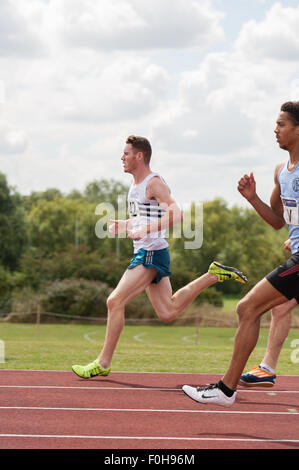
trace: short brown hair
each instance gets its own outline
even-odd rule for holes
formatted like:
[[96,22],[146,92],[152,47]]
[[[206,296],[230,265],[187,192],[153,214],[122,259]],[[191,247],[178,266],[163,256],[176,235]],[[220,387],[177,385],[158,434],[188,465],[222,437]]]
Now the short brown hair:
[[151,146],[149,140],[144,137],[132,135],[131,135],[127,138],[126,142],[127,144],[131,144],[134,149],[143,153],[144,158],[144,162],[148,165],[150,161],[152,152]]
[[299,125],[299,101],[288,101],[281,106],[281,111],[286,112],[290,115],[290,118],[294,125],[297,126]]

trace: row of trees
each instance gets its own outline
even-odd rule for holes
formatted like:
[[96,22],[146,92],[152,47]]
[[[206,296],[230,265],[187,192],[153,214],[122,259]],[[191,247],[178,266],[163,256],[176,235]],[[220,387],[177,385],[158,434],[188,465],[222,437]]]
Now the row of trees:
[[[12,309],[25,310],[25,299],[41,298],[45,309],[64,313],[73,312],[77,315],[105,315],[105,299],[110,290],[116,285],[132,254],[132,241],[125,238],[98,238],[94,230],[101,216],[95,212],[98,205],[105,202],[118,209],[119,195],[126,195],[128,187],[114,180],[100,180],[89,183],[83,192],[74,191],[66,195],[55,189],[49,189],[43,192],[33,192],[28,196],[22,196],[8,185],[5,175],[0,174],[0,295],[2,302],[0,309],[6,312]],[[186,237],[179,238],[170,233],[171,266],[173,290],[176,290],[206,271],[212,260],[217,259],[225,264],[239,267],[247,276],[250,282],[244,287],[238,283],[220,283],[197,298],[199,302],[205,300],[220,306],[223,293],[241,295],[288,255],[283,249],[283,242],[288,236],[286,227],[278,232],[270,227],[250,208],[229,207],[223,199],[204,202],[203,209],[203,245],[197,249],[186,249]],[[153,315],[152,311],[142,297],[130,307],[132,316]],[[191,218],[193,228],[202,230],[194,211]],[[93,300],[87,299],[89,292]]]

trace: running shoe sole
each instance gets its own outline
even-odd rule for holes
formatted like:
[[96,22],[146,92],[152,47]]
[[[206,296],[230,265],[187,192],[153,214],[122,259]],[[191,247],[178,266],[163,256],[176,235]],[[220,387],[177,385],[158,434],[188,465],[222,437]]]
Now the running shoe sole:
[[261,387],[270,388],[274,386],[275,384],[276,383],[271,381],[255,382],[247,382],[240,379],[238,384],[247,387]]

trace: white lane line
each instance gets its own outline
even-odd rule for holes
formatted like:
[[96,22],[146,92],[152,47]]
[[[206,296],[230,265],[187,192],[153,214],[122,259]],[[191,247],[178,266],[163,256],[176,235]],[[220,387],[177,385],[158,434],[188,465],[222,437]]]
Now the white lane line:
[[31,389],[60,389],[77,390],[75,389],[82,390],[109,390],[122,391],[126,390],[139,391],[182,391],[181,389],[175,388],[163,388],[147,387],[149,388],[143,387],[95,387],[81,386],[83,387],[78,386],[74,387],[68,386],[35,386],[25,385],[27,386],[19,385],[0,385],[0,388],[18,388],[22,389],[26,388]]
[[197,335],[195,334],[191,335],[182,337],[182,341],[184,341],[194,343],[197,337]]
[[[47,385],[43,386],[39,385],[0,385],[0,388],[5,388],[28,389],[52,389],[83,390],[99,390],[132,391],[171,391],[182,392],[181,388],[155,387],[110,387],[104,386],[100,387],[84,386],[55,386]],[[270,395],[270,393],[281,394],[285,393],[288,394],[298,394],[299,390],[278,390],[272,393],[267,390],[269,389],[257,390],[252,389],[248,390],[238,389],[237,392],[240,393],[262,393]]]
[[282,443],[299,443],[299,440],[291,439],[277,439],[265,438],[267,439],[257,438],[255,439],[251,438],[245,439],[247,438],[214,438],[210,437],[206,438],[184,437],[172,437],[150,436],[111,436],[103,435],[105,436],[75,435],[48,435],[40,434],[42,435],[26,434],[0,434],[0,437],[27,438],[43,438],[66,439],[106,439],[113,440],[111,439],[122,440],[146,440],[187,441],[215,441],[238,442],[264,442],[273,443],[277,442]]
[[144,341],[144,340],[140,338],[143,337],[147,335],[147,332],[145,332],[138,334],[133,337],[134,340],[143,344],[152,344],[148,341]]
[[203,410],[163,409],[142,409],[126,408],[122,409],[108,408],[85,408],[57,407],[44,407],[22,406],[0,406],[0,410],[21,410],[28,411],[26,410],[34,411],[80,411],[78,412],[87,411],[113,412],[138,413],[136,412],[145,413],[189,413],[196,414],[200,413],[221,414],[244,414],[249,415],[253,414],[270,415],[283,415],[294,416],[299,415],[299,413],[289,412],[255,411],[241,411],[207,410]]
[[95,339],[90,338],[90,336],[95,334],[98,332],[95,331],[94,331],[84,334],[84,339],[92,343],[96,344],[98,342],[94,340]]

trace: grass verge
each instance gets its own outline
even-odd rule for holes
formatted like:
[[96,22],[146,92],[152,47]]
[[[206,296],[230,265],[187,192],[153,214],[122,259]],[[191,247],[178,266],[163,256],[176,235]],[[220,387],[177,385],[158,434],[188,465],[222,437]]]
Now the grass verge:
[[[165,326],[133,326],[127,325],[124,329],[113,359],[112,370],[119,371],[176,372],[205,373],[223,373],[226,369],[231,358],[235,328],[227,328],[184,326],[169,325]],[[42,324],[38,327],[33,324],[0,323],[0,340],[4,341],[5,351],[5,362],[0,364],[1,369],[70,370],[72,364],[89,362],[96,357],[103,344],[105,332],[105,326],[89,325],[54,325]],[[291,329],[280,356],[277,370],[278,374],[298,375],[298,364],[291,359],[297,356],[299,362],[299,330]],[[262,328],[258,343],[248,362],[248,367],[259,363],[263,357],[267,342],[268,328]],[[298,338],[298,345],[293,348],[291,343]]]

